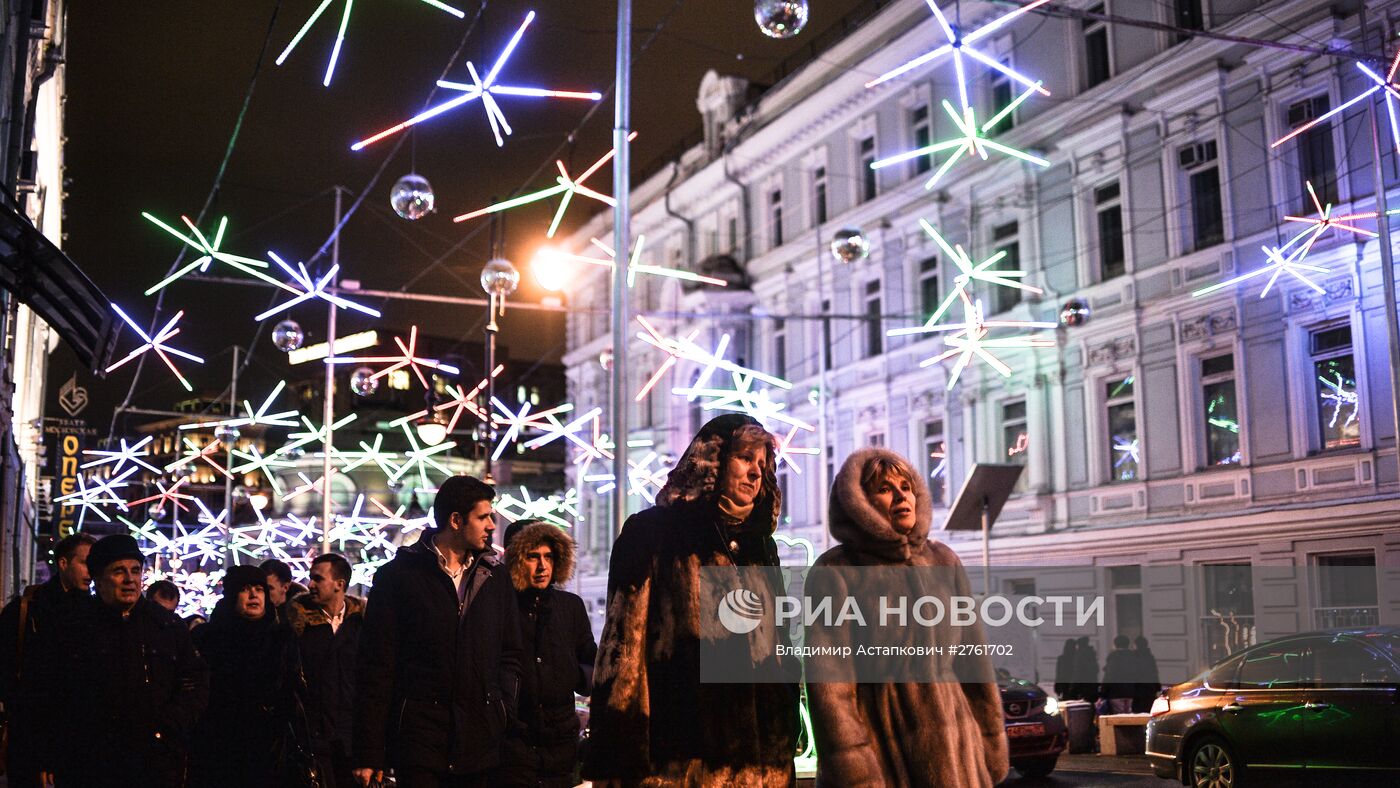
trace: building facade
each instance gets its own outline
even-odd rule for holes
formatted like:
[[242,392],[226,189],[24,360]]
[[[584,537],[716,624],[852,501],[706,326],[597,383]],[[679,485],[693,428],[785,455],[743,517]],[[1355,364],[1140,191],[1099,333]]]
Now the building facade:
[[[1379,250],[1373,217],[1360,233],[1333,228],[1313,240],[1302,275],[1260,276],[1196,297],[1192,293],[1268,265],[1264,246],[1284,248],[1316,212],[1309,188],[1332,217],[1376,210],[1369,102],[1362,102],[1274,148],[1270,143],[1373,86],[1349,56],[1324,57],[1289,45],[1371,52],[1388,69],[1400,3],[1368,3],[1364,36],[1359,4],[1201,0],[1160,3],[1069,3],[1095,17],[1025,15],[978,41],[982,51],[1050,88],[1017,106],[986,137],[1049,162],[1044,168],[1011,156],[964,157],[929,191],[923,185],[948,158],[944,152],[873,170],[871,162],[959,134],[942,100],[958,101],[951,62],[936,60],[871,89],[864,83],[946,40],[925,3],[910,0],[886,6],[811,62],[752,99],[748,83],[712,74],[699,86],[706,141],[633,186],[633,231],[648,238],[641,262],[707,271],[733,266],[741,273],[729,288],[683,288],[676,281],[638,276],[631,307],[673,336],[696,330],[702,347],[730,334],[731,358],[793,383],[770,391],[796,417],[816,426],[826,405],[826,474],[812,455],[781,471],[788,535],[828,545],[821,513],[824,480],[857,447],[882,444],[903,454],[930,476],[941,522],[974,462],[1022,463],[1026,472],[991,534],[992,564],[1124,567],[1104,574],[1114,599],[1099,650],[1118,632],[1152,638],[1165,671],[1195,669],[1215,656],[1207,623],[1195,624],[1190,610],[1237,607],[1253,566],[1346,567],[1376,578],[1371,588],[1316,583],[1291,607],[1292,623],[1235,608],[1231,615],[1260,619],[1259,640],[1279,628],[1400,621],[1394,596],[1378,591],[1400,564],[1400,489]],[[957,285],[959,270],[920,219],[979,262],[1002,251],[996,269],[1020,269],[1038,293],[972,283],[988,320],[1057,322],[1036,333],[1049,347],[994,350],[1011,374],[974,361],[950,388],[950,361],[921,366],[947,349],[945,333],[888,336],[887,331],[921,325]],[[605,273],[588,273],[573,287],[566,366],[573,403],[607,403],[608,285]],[[631,433],[675,457],[708,414],[664,389],[689,384],[698,370],[683,363],[630,414]],[[600,620],[611,536],[604,498],[585,495],[580,588]],[[968,78],[970,101],[981,118],[1009,105],[1021,86],[978,65]],[[1210,583],[1180,581],[1172,593],[1152,593],[1133,566],[1231,566]],[[860,228],[872,245],[868,260],[839,266],[826,248],[842,227]],[[1384,112],[1378,125],[1389,204],[1400,205],[1396,147]],[[653,348],[632,341],[628,386],[638,391],[665,357]],[[965,31],[1008,12],[1005,4],[963,3]],[[569,240],[574,251],[612,232],[604,212]],[[978,535],[943,532],[969,565],[982,561]],[[814,432],[800,434],[794,445],[819,446]],[[1189,35],[1190,28],[1233,36],[1234,40]],[[1059,320],[1067,305],[1088,321]]]

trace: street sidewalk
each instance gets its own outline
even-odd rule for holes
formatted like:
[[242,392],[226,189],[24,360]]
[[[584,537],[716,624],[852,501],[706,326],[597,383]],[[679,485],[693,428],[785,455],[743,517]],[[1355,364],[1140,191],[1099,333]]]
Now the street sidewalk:
[[1057,763],[1056,770],[1090,773],[1106,773],[1139,776],[1154,776],[1151,767],[1145,755],[1119,755],[1111,756],[1095,754],[1071,754],[1067,752],[1061,755]]

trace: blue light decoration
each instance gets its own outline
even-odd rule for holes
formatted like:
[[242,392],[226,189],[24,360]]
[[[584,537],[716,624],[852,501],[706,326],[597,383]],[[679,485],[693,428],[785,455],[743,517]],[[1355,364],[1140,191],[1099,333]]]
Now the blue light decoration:
[[170,359],[169,354],[190,360],[201,364],[205,362],[202,358],[181,350],[169,346],[165,343],[179,334],[181,329],[174,326],[183,316],[183,310],[178,312],[153,336],[148,334],[114,302],[112,308],[137,334],[143,341],[142,345],[106,368],[106,372],[111,372],[148,351],[154,352],[168,367],[187,391],[193,391],[192,386]]
[[[345,0],[339,28],[326,69],[322,84],[328,88],[332,80],[341,51],[355,0]],[[333,0],[322,0],[274,63],[281,66],[331,4]],[[436,0],[420,0],[420,2],[450,14],[461,20],[466,14],[461,10]]]
[[458,91],[460,95],[426,110],[402,122],[351,145],[352,151],[359,151],[372,144],[419,123],[430,119],[476,99],[481,100],[498,147],[504,147],[503,133],[510,136],[512,130],[494,96],[503,95],[543,98],[560,98],[599,101],[603,94],[596,92],[564,91],[544,88],[498,85],[496,81],[502,69],[520,41],[526,29],[536,17],[535,12],[530,11],[485,78],[480,77],[474,64],[469,60],[466,65],[473,82],[467,83],[439,80],[436,86],[449,90]]
[[275,253],[268,251],[269,257],[290,276],[295,284],[278,283],[282,288],[296,294],[291,300],[274,306],[254,317],[255,321],[260,322],[279,312],[286,311],[305,301],[318,299],[326,302],[340,309],[352,309],[377,318],[382,316],[378,310],[353,302],[332,293],[327,290],[335,280],[340,265],[333,265],[318,279],[313,279],[302,262],[294,269]]
[[1013,20],[1044,4],[1049,0],[1035,0],[990,21],[975,30],[965,33],[948,19],[933,0],[925,0],[947,40],[945,43],[866,83],[866,88],[872,88],[909,72],[916,68],[951,54],[957,81],[962,110],[966,112],[971,108],[964,57],[970,58],[985,67],[1046,96],[1051,94],[1040,82],[1031,79],[972,46]]
[[1400,82],[1396,82],[1397,70],[1400,70],[1400,52],[1398,50],[1384,79],[1364,63],[1358,61],[1355,65],[1374,85],[1367,90],[1305,124],[1293,129],[1287,134],[1271,143],[1271,148],[1275,148],[1312,128],[1333,116],[1344,111],[1359,102],[1373,95],[1378,91],[1384,91],[1393,139],[1397,153],[1400,153],[1400,129],[1396,121],[1396,100],[1400,98]]

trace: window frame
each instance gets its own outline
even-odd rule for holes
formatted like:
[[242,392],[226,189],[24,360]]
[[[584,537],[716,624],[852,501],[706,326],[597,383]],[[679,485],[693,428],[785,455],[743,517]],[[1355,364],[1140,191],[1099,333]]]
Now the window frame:
[[830,219],[830,206],[829,175],[826,165],[822,163],[815,166],[810,170],[811,220],[813,227],[819,227]]
[[[1289,140],[1280,157],[1285,171],[1292,176],[1283,182],[1285,193],[1289,196],[1291,211],[1294,215],[1311,216],[1317,212],[1304,186],[1305,176],[1303,169],[1303,140],[1319,132],[1314,128]],[[1327,120],[1327,145],[1330,150],[1332,167],[1324,168],[1331,177],[1335,195],[1327,195],[1325,190],[1319,192],[1318,199],[1325,206],[1330,202],[1334,208],[1350,201],[1344,198],[1344,174],[1338,167],[1338,151],[1345,150],[1343,136],[1338,127],[1339,121],[1347,116],[1344,112]],[[1275,139],[1291,132],[1297,127],[1289,124],[1288,115],[1293,107],[1301,103],[1324,100],[1327,106],[1321,111],[1325,113],[1335,106],[1330,86],[1314,84],[1308,88],[1291,93],[1287,99],[1277,101],[1274,106],[1279,132]],[[1314,181],[1314,189],[1319,185]]]
[[[1244,467],[1246,449],[1244,415],[1239,364],[1239,352],[1232,346],[1225,349],[1199,353],[1192,359],[1194,370],[1194,396],[1191,400],[1193,411],[1192,422],[1199,424],[1199,430],[1194,430],[1200,441],[1194,464],[1197,470],[1205,470]],[[1206,387],[1228,382],[1232,385],[1235,407],[1235,418],[1238,429],[1236,433],[1236,461],[1231,463],[1212,463],[1210,453],[1210,428]],[[1227,357],[1231,357],[1231,369],[1227,372],[1206,373],[1205,368],[1207,361]]]
[[[1098,476],[1109,484],[1128,484],[1139,483],[1145,480],[1145,465],[1137,393],[1138,377],[1134,371],[1129,371],[1125,374],[1111,374],[1098,379],[1098,394],[1100,398],[1099,417],[1102,432],[1100,440],[1100,462],[1104,464],[1104,471]],[[1118,478],[1116,448],[1114,441],[1112,409],[1129,404],[1133,407],[1133,435],[1138,447],[1138,458],[1133,478],[1129,479]],[[1107,387],[1116,381],[1127,382],[1132,391],[1126,394],[1109,392]]]
[[[946,435],[946,419],[940,416],[927,418],[922,421],[923,428],[921,437],[922,455],[922,469],[935,508],[944,508],[948,505],[947,497],[949,460]],[[934,457],[935,453],[941,451],[943,457]]]
[[[1108,24],[1101,20],[1082,19],[1074,32],[1078,45],[1074,48],[1078,53],[1078,61],[1080,68],[1080,80],[1081,90],[1086,92],[1112,80],[1116,73],[1114,59],[1112,30]],[[1090,37],[1103,33],[1104,49],[1104,64],[1105,72],[1102,79],[1095,81],[1091,72],[1090,47]],[[1111,14],[1110,0],[1104,0],[1085,9],[1092,13]]]
[[[1101,282],[1111,281],[1127,275],[1131,270],[1129,263],[1129,248],[1127,228],[1124,224],[1124,209],[1125,205],[1124,178],[1116,177],[1110,180],[1101,182],[1089,188],[1089,200],[1092,216],[1095,250],[1094,271],[1095,275],[1092,281]],[[1109,275],[1106,268],[1103,214],[1107,211],[1116,209],[1118,213],[1119,239],[1119,269],[1117,273]],[[1117,188],[1117,194],[1106,200],[1101,200],[1098,193],[1112,186]]]
[[[1369,420],[1364,407],[1358,405],[1355,412],[1357,416],[1357,440],[1355,444],[1327,447],[1324,424],[1325,414],[1318,400],[1319,396],[1316,378],[1316,363],[1347,355],[1351,356],[1354,390],[1359,393],[1366,390],[1362,379],[1364,364],[1358,365],[1358,360],[1364,361],[1364,356],[1358,354],[1358,328],[1352,320],[1322,322],[1303,328],[1303,357],[1308,381],[1306,393],[1310,440],[1309,445],[1318,454],[1345,452],[1369,447]],[[1319,334],[1344,328],[1349,332],[1349,344],[1345,351],[1337,348],[1314,352],[1313,339]]]
[[[943,296],[941,278],[941,257],[936,253],[922,257],[916,261],[916,267],[915,276],[918,288],[918,306],[921,322],[926,323],[928,319],[937,309]],[[926,288],[931,281],[935,294],[931,304],[926,301]]]
[[[864,327],[863,358],[871,358],[883,355],[886,350],[883,326],[883,281],[877,277],[865,282],[863,292],[863,318]],[[873,313],[877,319],[871,319]]]
[[[1231,241],[1231,215],[1224,187],[1230,174],[1224,171],[1226,157],[1222,155],[1223,143],[1215,133],[1177,142],[1166,146],[1172,155],[1163,162],[1173,170],[1172,182],[1176,185],[1176,193],[1173,197],[1178,211],[1177,233],[1178,253],[1183,256],[1214,248]],[[1213,168],[1216,172],[1217,192],[1221,229],[1221,237],[1206,244],[1202,244],[1197,225],[1197,214],[1193,177]],[[1196,145],[1210,145],[1214,147],[1215,154],[1208,165],[1194,164],[1190,170],[1181,164],[1181,152]]]
[[[856,193],[856,204],[862,204],[872,201],[878,197],[880,193],[878,172],[869,165],[878,160],[878,140],[875,130],[871,129],[864,133],[858,134],[854,139],[854,156],[858,172],[854,185]],[[866,150],[867,141],[870,149]]]
[[770,249],[780,248],[784,242],[784,227],[783,223],[784,203],[783,190],[781,185],[774,185],[767,190],[767,212]]
[[[1013,267],[1007,267],[1006,260],[999,261],[992,270],[1025,270],[1022,266],[1022,223],[1019,217],[1010,217],[990,223],[988,231],[988,250],[993,254],[1007,247],[1014,247],[1014,254],[1007,255],[1012,259]],[[988,316],[1009,312],[1024,302],[1024,291],[1020,289],[996,285],[988,287]],[[999,236],[1000,231],[1009,226],[1015,226],[1014,232]],[[1014,296],[1015,300],[1004,306],[1002,299]]]

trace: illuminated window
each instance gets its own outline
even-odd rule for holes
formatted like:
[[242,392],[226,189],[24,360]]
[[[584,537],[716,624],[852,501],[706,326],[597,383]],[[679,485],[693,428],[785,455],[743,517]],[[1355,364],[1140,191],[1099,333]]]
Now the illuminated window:
[[1105,402],[1109,441],[1107,447],[1111,482],[1136,480],[1139,475],[1139,440],[1136,428],[1134,389],[1134,376],[1111,380],[1105,384]]
[[1002,445],[1004,458],[1000,461],[1026,465],[1028,453],[1027,409],[1025,400],[1014,400],[1002,404]]
[[1350,326],[1343,325],[1313,332],[1311,338],[1313,385],[1321,446],[1325,450],[1354,447],[1360,444],[1362,412],[1355,377],[1355,367]]
[[1201,368],[1203,415],[1205,434],[1205,457],[1207,465],[1214,466],[1238,464],[1241,460],[1240,447],[1240,426],[1238,420],[1233,353],[1202,359]]
[[934,419],[924,423],[923,445],[925,469],[934,506],[946,506],[947,468],[948,463],[946,445],[944,435],[944,424],[942,419]]

